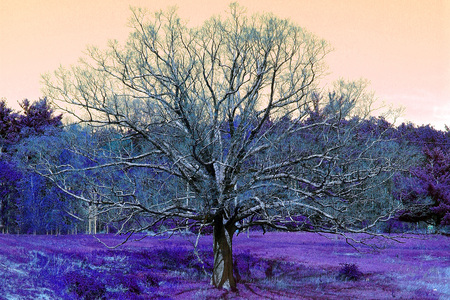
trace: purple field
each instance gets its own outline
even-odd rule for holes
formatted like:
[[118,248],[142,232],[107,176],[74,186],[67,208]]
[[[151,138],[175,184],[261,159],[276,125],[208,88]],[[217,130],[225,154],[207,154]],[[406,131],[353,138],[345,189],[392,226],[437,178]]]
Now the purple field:
[[[0,299],[231,299],[450,299],[450,237],[436,235],[411,235],[401,243],[385,240],[377,241],[377,246],[385,248],[375,252],[363,247],[356,251],[343,240],[333,236],[326,237],[308,233],[263,233],[254,232],[248,237],[243,234],[235,238],[233,244],[239,291],[235,293],[213,288],[208,282],[212,266],[212,236],[200,237],[198,258],[193,251],[194,236],[148,237],[140,241],[131,241],[124,245],[112,250],[99,243],[94,237],[85,235],[61,236],[0,235]],[[98,235],[108,246],[122,242],[124,237],[109,235]]]

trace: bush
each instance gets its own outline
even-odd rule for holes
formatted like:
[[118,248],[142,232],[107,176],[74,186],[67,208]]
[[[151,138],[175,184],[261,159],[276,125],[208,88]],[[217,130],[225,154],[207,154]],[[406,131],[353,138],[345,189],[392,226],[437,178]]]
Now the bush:
[[152,273],[149,273],[148,275],[147,273],[144,279],[145,283],[153,287],[157,287],[159,284],[159,283],[161,280],[158,276]]
[[395,218],[391,219],[384,223],[381,223],[381,228],[384,233],[389,233],[387,234],[396,233],[404,233],[410,231],[411,231],[411,227],[415,227],[410,223],[403,222]]
[[66,283],[68,287],[69,292],[73,292],[81,299],[90,300],[105,299],[106,289],[105,285],[94,278],[96,277],[91,277],[75,272],[71,272],[66,274],[64,278]]
[[358,266],[355,264],[344,263],[346,264],[341,264],[342,266],[337,277],[339,279],[345,281],[352,280],[350,281],[355,281],[359,280],[362,276],[363,274],[359,270]]

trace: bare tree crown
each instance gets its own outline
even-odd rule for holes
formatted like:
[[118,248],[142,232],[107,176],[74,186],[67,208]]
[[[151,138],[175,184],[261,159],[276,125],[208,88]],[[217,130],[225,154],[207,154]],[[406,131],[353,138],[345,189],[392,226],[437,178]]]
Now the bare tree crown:
[[[267,14],[248,16],[238,4],[232,4],[227,18],[213,17],[197,28],[188,28],[173,10],[151,14],[141,9],[133,9],[130,24],[133,30],[125,46],[113,41],[105,52],[91,47],[86,58],[81,64],[70,69],[59,69],[53,76],[44,76],[46,94],[56,104],[81,122],[97,127],[114,129],[117,141],[135,141],[147,145],[138,152],[124,147],[108,154],[103,162],[94,164],[87,169],[120,168],[130,187],[125,192],[90,181],[105,207],[130,210],[130,215],[156,215],[156,219],[179,218],[211,225],[218,216],[235,229],[255,225],[266,225],[285,230],[301,230],[336,231],[340,228],[356,231],[366,231],[378,221],[390,217],[396,206],[392,203],[381,209],[377,199],[371,198],[369,191],[389,179],[394,166],[393,160],[380,149],[389,143],[376,135],[369,140],[357,140],[356,130],[369,112],[361,103],[362,98],[370,102],[363,83],[351,85],[339,84],[337,92],[324,102],[317,94],[318,78],[324,73],[323,59],[330,49],[327,43],[292,22]],[[166,176],[163,182],[152,179],[159,188],[143,194],[137,189],[138,173],[129,170],[144,169]],[[41,172],[54,179],[62,189],[70,192],[64,177],[82,169],[72,166],[52,166]],[[173,192],[173,186],[184,186],[189,192],[182,195]],[[364,214],[368,205],[382,214]],[[163,189],[167,201],[154,201]],[[311,118],[313,111],[323,114],[321,118]],[[82,200],[89,201],[89,197],[72,194]],[[88,152],[80,150],[76,153],[88,156]],[[308,218],[308,226],[298,218]],[[361,230],[355,228],[368,220]]]

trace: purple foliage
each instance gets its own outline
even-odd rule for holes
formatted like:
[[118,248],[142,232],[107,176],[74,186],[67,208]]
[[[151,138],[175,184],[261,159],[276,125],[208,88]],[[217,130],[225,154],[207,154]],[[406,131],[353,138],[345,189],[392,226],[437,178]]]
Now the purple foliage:
[[396,197],[402,200],[406,205],[406,209],[400,217],[401,220],[412,221],[424,221],[433,220],[436,225],[450,225],[450,154],[444,152],[440,147],[431,149],[425,148],[424,153],[426,161],[424,166],[412,168],[411,173],[412,177],[402,179],[403,190],[397,191]]
[[5,144],[10,144],[17,140],[18,133],[20,132],[17,122],[19,115],[6,106],[6,100],[0,100],[0,142],[7,143]]
[[20,198],[20,191],[21,193],[20,183],[22,176],[21,172],[18,171],[15,164],[9,162],[1,161],[0,159],[0,233],[9,232],[15,228],[20,218],[19,213],[18,201]]
[[420,147],[426,146],[431,148],[449,146],[449,140],[450,136],[448,131],[446,132],[434,129],[432,126],[428,125],[416,126],[411,123],[407,124],[403,123],[397,127],[397,137],[403,142]]
[[11,221],[13,217],[10,213],[14,208],[15,200],[18,196],[19,192],[19,183],[23,175],[19,171],[14,163],[0,160],[0,226],[8,226]]
[[39,140],[44,135],[50,136],[54,134],[54,130],[61,127],[62,115],[56,116],[45,98],[32,103],[25,99],[21,104],[23,113],[17,113],[8,108],[5,101],[0,101],[0,220],[0,227],[5,227],[8,232],[37,232],[44,233],[55,228],[64,229],[65,225],[65,218],[58,206],[59,198],[56,191],[51,187],[48,180],[44,180],[27,169],[29,163],[33,158],[34,144],[46,144],[46,140]]
[[0,101],[0,139],[4,141],[7,144],[12,144],[16,143],[21,139],[33,135],[42,134],[49,128],[61,127],[62,123],[62,115],[54,116],[53,111],[50,107],[45,97],[31,104],[26,98],[20,105],[23,110],[23,114],[16,113],[7,107],[4,100]]
[[18,125],[21,129],[22,136],[26,136],[39,134],[43,134],[47,128],[51,128],[60,127],[62,124],[62,115],[53,116],[54,112],[52,108],[50,107],[46,98],[44,98],[32,103],[30,103],[26,98],[20,105],[23,110],[23,114],[19,116],[17,121]]
[[400,221],[397,215],[397,217],[390,219],[383,224],[383,232],[391,234],[392,233],[404,233],[408,232],[412,230],[412,225],[409,223]]

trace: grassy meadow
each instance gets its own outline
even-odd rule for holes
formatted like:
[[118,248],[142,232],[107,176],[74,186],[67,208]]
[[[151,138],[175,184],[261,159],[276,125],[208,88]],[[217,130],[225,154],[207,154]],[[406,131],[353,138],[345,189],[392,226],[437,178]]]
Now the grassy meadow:
[[[245,232],[233,240],[235,263],[235,274],[238,280],[238,293],[215,289],[209,282],[212,269],[212,236],[202,236],[199,241],[197,256],[193,250],[194,235],[163,237],[147,237],[139,241],[134,240],[114,249],[109,249],[92,236],[84,235],[50,236],[16,235],[0,235],[0,299],[395,299],[450,299],[450,237],[440,235],[409,235],[399,243],[387,239],[371,240],[380,250],[364,246],[351,247],[343,238],[308,233],[250,232],[249,237]],[[124,240],[124,236],[98,235],[99,239],[107,245],[116,245]]]

